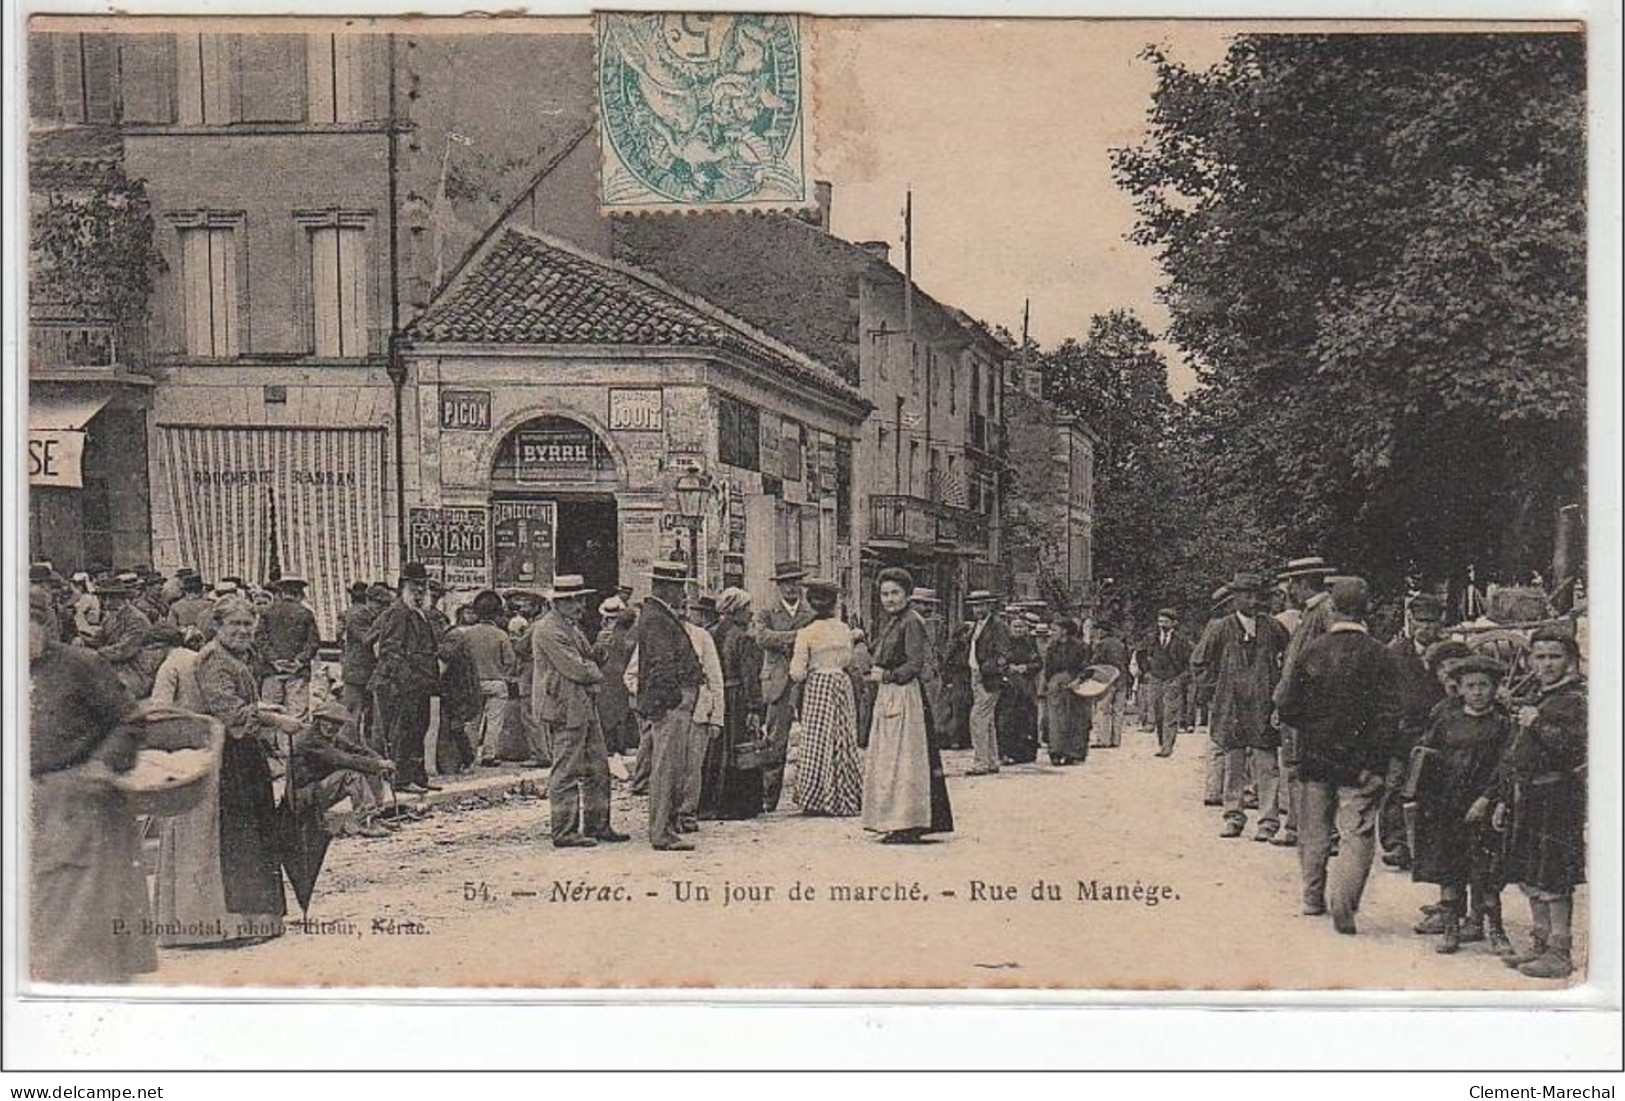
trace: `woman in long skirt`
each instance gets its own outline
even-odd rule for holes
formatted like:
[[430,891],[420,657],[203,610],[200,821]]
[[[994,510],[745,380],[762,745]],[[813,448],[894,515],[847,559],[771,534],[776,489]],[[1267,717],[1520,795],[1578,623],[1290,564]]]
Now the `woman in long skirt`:
[[859,813],[863,782],[858,748],[856,703],[848,668],[854,657],[851,629],[834,614],[839,590],[831,582],[815,581],[806,585],[806,598],[816,617],[811,624],[797,632],[789,673],[792,681],[803,685],[800,719],[802,730],[793,800],[807,814],[850,816]]
[[89,650],[60,644],[53,633],[48,598],[29,594],[30,813],[28,888],[28,950],[31,977],[38,982],[115,984],[156,968],[156,952],[149,932],[146,887],[139,866],[139,834],[127,795],[112,784],[112,774],[132,768],[137,744],[119,725],[134,716],[138,707],[109,665]]
[[1088,651],[1082,640],[1078,624],[1069,618],[1060,620],[1061,633],[1045,656],[1043,671],[1047,703],[1046,716],[1048,751],[1051,762],[1056,765],[1080,764],[1087,758],[1091,725],[1090,705],[1073,693],[1072,686],[1088,669]]
[[914,586],[912,576],[904,569],[884,569],[879,576],[880,602],[887,617],[876,643],[871,680],[878,686],[864,775],[864,828],[882,834],[883,844],[916,844],[928,833],[952,832],[953,822],[939,752],[931,734],[931,718],[919,678],[929,659],[929,641],[923,620],[907,603]]
[[1012,641],[1007,668],[1006,686],[998,701],[996,717],[997,739],[1001,764],[1029,764],[1037,758],[1038,732],[1037,682],[1041,668],[1041,657],[1027,621],[1019,616],[1012,619],[1010,632]]
[[[194,944],[252,943],[281,936],[286,909],[280,865],[279,822],[272,790],[267,750],[301,727],[297,719],[259,709],[253,666],[252,644],[258,616],[250,602],[230,597],[216,605],[217,636],[200,652],[196,674],[206,712],[224,723],[227,737],[220,773],[217,847],[221,894],[212,895],[213,881],[191,885],[211,890],[187,905],[207,911],[223,905],[218,932]],[[176,854],[181,866],[197,867],[214,854]]]
[[764,707],[760,681],[763,658],[761,651],[750,635],[751,597],[739,588],[727,588],[717,597],[719,622],[713,631],[723,671],[725,697],[723,735],[709,742],[703,772],[699,811],[700,818],[733,820],[755,818],[762,812],[764,786],[761,768],[740,768],[735,761],[737,747],[760,738]]

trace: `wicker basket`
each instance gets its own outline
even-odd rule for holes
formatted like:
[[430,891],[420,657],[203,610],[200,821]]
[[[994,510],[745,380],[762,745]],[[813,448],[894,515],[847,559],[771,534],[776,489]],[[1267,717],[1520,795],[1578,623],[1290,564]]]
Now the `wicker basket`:
[[[134,770],[113,776],[113,784],[128,794],[135,814],[170,818],[187,812],[200,805],[217,779],[226,737],[224,725],[212,717],[174,709],[152,709],[136,721],[141,747]],[[187,753],[184,763],[177,764],[175,751],[201,751]]]
[[1074,695],[1086,700],[1094,700],[1104,695],[1119,679],[1121,672],[1116,666],[1106,665],[1091,665],[1088,670],[1086,676],[1073,684],[1071,690]]

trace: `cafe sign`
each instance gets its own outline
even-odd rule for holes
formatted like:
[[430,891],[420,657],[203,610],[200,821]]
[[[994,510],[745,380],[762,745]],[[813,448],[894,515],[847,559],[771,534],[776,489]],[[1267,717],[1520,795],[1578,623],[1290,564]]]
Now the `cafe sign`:
[[442,430],[490,431],[491,427],[492,405],[492,394],[488,391],[446,389],[441,392],[440,400],[441,418],[440,422]]

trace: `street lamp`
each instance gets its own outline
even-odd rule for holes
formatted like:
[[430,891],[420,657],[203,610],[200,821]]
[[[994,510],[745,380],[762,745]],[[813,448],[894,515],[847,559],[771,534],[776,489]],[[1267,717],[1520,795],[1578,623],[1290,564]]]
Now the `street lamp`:
[[689,531],[690,565],[696,577],[700,576],[699,542],[706,504],[710,491],[710,478],[695,465],[691,464],[678,476],[674,487],[679,518],[683,520]]

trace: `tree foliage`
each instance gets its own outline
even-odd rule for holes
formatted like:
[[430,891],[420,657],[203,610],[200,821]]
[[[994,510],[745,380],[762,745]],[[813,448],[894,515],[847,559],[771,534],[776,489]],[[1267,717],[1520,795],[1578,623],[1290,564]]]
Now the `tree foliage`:
[[1197,371],[1203,387],[1175,419],[1185,492],[1198,492],[1221,530],[1247,532],[1264,560],[1289,552],[1326,554],[1392,588],[1407,576],[1460,577],[1470,565],[1505,578],[1544,568],[1550,557],[1553,511],[1584,492],[1585,357],[1584,58],[1580,35],[1397,35],[1241,36],[1213,69],[1192,72],[1153,47],[1145,52],[1158,73],[1145,142],[1113,153],[1117,178],[1138,206],[1136,241],[1159,252],[1173,340]]
[[154,222],[143,182],[116,177],[87,186],[57,189],[34,195],[31,207],[31,299],[34,303],[77,312],[80,316],[129,323],[141,321],[163,262],[154,242]]
[[1168,386],[1167,364],[1155,345],[1155,337],[1132,312],[1120,309],[1092,318],[1085,340],[1070,339],[1037,357],[1046,401],[1081,419],[1099,436],[1095,459],[1095,577],[1112,579],[1115,590],[1127,598],[1124,613],[1170,599],[1170,579],[1177,571],[1178,500],[1176,495],[1177,467],[1170,445],[1175,408]]

